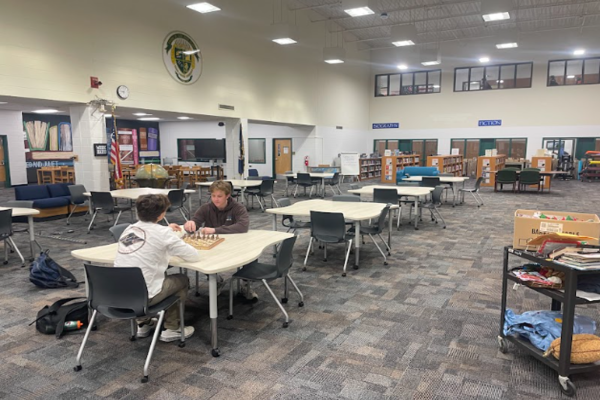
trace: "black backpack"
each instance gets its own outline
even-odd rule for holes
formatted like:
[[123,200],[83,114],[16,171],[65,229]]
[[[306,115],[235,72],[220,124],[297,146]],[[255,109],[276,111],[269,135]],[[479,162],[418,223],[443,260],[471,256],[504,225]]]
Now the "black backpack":
[[48,254],[49,250],[40,253],[40,254],[30,266],[30,281],[40,288],[64,288],[68,287],[75,288],[79,285],[74,275],[69,271],[62,267],[51,258]]
[[45,306],[38,312],[36,320],[28,325],[36,324],[36,328],[40,333],[47,334],[56,334],[57,339],[63,335],[65,321],[79,321],[87,327],[88,321],[88,305],[87,301],[81,301],[66,305],[65,304],[74,300],[85,299],[85,297],[75,297],[58,300],[50,306]]

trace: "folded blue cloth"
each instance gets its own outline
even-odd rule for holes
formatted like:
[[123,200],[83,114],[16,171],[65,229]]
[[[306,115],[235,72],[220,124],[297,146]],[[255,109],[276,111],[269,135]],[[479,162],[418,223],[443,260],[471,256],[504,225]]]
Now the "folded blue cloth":
[[[541,350],[545,351],[549,348],[552,341],[560,337],[562,329],[562,313],[559,311],[529,311],[519,315],[514,313],[511,309],[507,309],[505,314],[504,331],[504,335],[511,335],[517,333],[530,340],[533,345]],[[573,329],[573,334],[578,334],[583,333],[594,334],[596,329],[596,321],[586,316],[575,315]]]
[[582,276],[580,275],[578,279],[577,288],[578,290],[582,290],[588,292],[596,293],[600,293],[600,275],[586,275]]

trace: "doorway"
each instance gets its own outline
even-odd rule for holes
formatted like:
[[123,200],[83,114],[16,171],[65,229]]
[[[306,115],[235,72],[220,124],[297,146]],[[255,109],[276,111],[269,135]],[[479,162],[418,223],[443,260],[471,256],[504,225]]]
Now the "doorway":
[[7,140],[7,136],[0,136],[0,187],[10,187],[9,170],[9,165]]
[[479,156],[483,156],[485,155],[485,151],[488,150],[496,149],[495,139],[480,139],[479,148]]
[[292,171],[292,139],[273,139],[273,154],[274,172],[274,176],[283,175],[288,171]]

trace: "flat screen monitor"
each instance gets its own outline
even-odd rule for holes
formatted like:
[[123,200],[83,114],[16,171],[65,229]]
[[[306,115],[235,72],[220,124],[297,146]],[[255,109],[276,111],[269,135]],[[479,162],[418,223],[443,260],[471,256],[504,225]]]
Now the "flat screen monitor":
[[204,162],[212,160],[219,160],[226,161],[226,139],[178,139],[178,157],[180,161],[197,162]]

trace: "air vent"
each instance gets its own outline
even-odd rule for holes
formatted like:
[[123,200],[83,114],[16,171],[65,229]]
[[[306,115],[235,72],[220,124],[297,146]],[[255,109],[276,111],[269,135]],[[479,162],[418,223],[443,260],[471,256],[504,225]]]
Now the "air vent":
[[235,109],[235,107],[231,105],[219,104],[219,109],[229,110],[234,111]]
[[341,130],[343,129],[343,126],[336,126],[336,129]]

